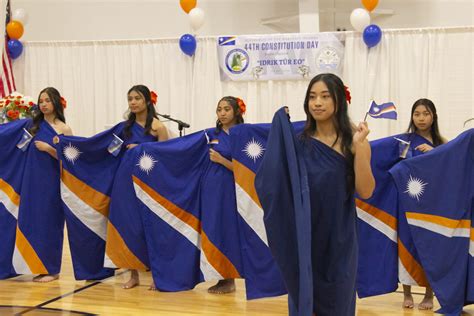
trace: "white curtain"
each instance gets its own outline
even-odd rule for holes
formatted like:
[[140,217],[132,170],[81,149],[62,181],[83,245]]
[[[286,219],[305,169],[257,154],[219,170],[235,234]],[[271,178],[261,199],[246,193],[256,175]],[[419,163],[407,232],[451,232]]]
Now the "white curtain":
[[430,98],[437,107],[441,134],[449,139],[455,138],[463,129],[463,122],[474,115],[473,79],[474,67],[474,27],[457,28],[409,29],[384,31],[382,39],[379,45],[369,50],[366,49],[360,33],[350,33],[346,35],[344,78],[351,90],[353,97],[352,118],[362,118],[368,107],[370,100],[374,99],[378,102],[394,101],[398,110],[398,121],[393,121],[369,119],[372,139],[405,131],[409,124],[411,107],[418,98]]
[[[215,125],[215,110],[218,100],[227,94],[242,97],[247,105],[246,122],[270,122],[274,111],[285,104],[289,106],[293,120],[304,120],[303,101],[309,80],[287,81],[220,82],[216,37],[198,38],[198,46],[195,56],[191,58],[181,53],[176,39],[74,42],[26,42],[22,56],[13,63],[19,92],[36,97],[42,88],[52,86],[57,87],[68,101],[67,121],[76,135],[90,136],[121,120],[127,108],[126,93],[132,85],[141,83],[156,91],[158,95],[157,110],[191,124],[187,133]],[[441,133],[448,138],[453,138],[463,130],[463,121],[474,116],[473,47],[474,27],[453,28],[385,30],[380,44],[368,50],[359,33],[346,32],[344,68],[343,78],[352,93],[351,115],[354,121],[362,120],[371,100],[379,102],[393,101],[398,107],[399,119],[395,121],[369,119],[372,139],[404,131],[408,125],[411,107],[416,99],[423,97],[432,99],[438,108]],[[168,127],[177,132],[177,125],[168,121]]]

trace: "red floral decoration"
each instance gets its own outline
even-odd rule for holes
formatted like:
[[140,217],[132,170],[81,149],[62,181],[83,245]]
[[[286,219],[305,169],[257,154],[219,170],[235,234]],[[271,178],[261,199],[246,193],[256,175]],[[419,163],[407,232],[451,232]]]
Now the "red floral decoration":
[[11,120],[15,120],[19,118],[20,114],[21,113],[17,110],[8,110],[6,116],[7,114],[7,117]]
[[24,96],[16,92],[12,95],[10,95],[0,99],[0,124],[10,121],[27,118],[31,117],[31,109],[35,104],[32,98],[28,96]]
[[240,112],[242,115],[245,114],[246,110],[246,105],[242,99],[238,98],[236,98],[237,100],[237,104],[239,108]]
[[62,105],[63,109],[66,109],[67,107],[67,101],[62,97],[60,97],[60,104]]
[[351,95],[349,90],[347,86],[344,86],[344,88],[346,99],[349,104],[351,103]]
[[156,105],[157,103],[157,98],[158,98],[157,94],[153,91],[151,91],[150,94],[151,101],[153,105]]

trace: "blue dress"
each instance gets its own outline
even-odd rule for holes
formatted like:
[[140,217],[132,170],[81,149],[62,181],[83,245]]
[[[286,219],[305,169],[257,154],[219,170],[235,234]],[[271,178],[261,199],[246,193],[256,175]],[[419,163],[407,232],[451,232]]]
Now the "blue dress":
[[[109,230],[111,225],[114,226],[132,253],[142,262],[144,266],[149,266],[149,261],[142,221],[138,207],[132,180],[132,173],[136,156],[140,154],[137,147],[130,150],[126,150],[121,157],[121,161],[115,175],[111,193],[109,220]],[[123,149],[129,144],[140,144],[148,142],[157,142],[156,136],[145,134],[145,130],[141,125],[134,123],[131,130],[131,137],[127,139],[122,135],[119,136],[124,140]],[[112,255],[111,259],[116,266],[120,268],[140,269],[136,266],[127,266],[122,260]],[[108,235],[106,253],[114,253],[121,252],[116,248],[113,252],[111,248],[112,243]],[[144,268],[140,267],[141,271]]]
[[38,140],[45,142],[54,147],[53,138],[58,135],[49,123],[43,121],[28,148],[24,174],[21,189],[21,202],[19,207],[18,228],[16,238],[16,246],[20,256],[14,256],[14,265],[17,272],[23,274],[56,274],[60,273],[63,246],[64,216],[60,193],[59,162],[46,152],[39,151],[33,143]]
[[[210,162],[203,174],[203,178],[201,184],[201,219],[202,229],[209,239],[221,252],[223,256],[216,257],[213,261],[214,267],[217,271],[222,279],[231,278],[240,278],[242,269],[239,237],[238,228],[237,207],[235,193],[235,181],[233,176],[233,172],[229,170],[224,166],[218,163]],[[210,139],[211,148],[218,152],[225,158],[231,161],[231,149],[230,136],[223,131],[216,133],[214,129],[207,132]]]
[[319,316],[328,315],[355,315],[356,278],[358,250],[356,224],[356,212],[353,192],[348,192],[346,181],[346,161],[343,156],[325,144],[315,139],[303,140],[303,154],[307,170],[311,211],[311,255],[313,271],[313,311]]

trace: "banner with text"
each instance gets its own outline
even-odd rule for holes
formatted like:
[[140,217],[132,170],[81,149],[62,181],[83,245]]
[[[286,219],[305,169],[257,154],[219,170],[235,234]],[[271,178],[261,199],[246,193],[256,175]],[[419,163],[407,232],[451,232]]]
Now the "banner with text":
[[226,81],[273,80],[294,80],[310,78],[320,73],[327,72],[342,75],[344,51],[344,33],[318,33],[316,34],[285,34],[241,36],[223,36],[218,38],[218,51],[221,80]]

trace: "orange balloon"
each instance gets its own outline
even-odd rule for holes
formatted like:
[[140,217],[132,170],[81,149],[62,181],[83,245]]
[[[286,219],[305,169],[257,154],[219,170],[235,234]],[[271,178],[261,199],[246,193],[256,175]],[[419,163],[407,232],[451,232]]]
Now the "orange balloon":
[[11,39],[15,39],[17,40],[21,38],[24,32],[24,29],[22,23],[18,21],[12,20],[7,24],[6,29],[8,36]]
[[197,0],[180,0],[180,4],[183,10],[187,13],[189,13],[192,9],[196,7],[197,3]]
[[364,6],[369,12],[373,11],[378,4],[379,1],[377,0],[361,0]]

